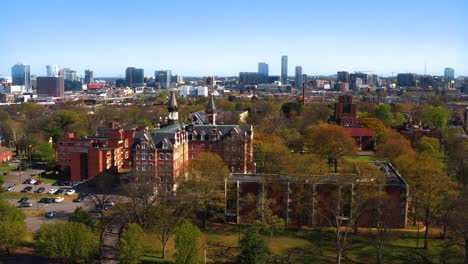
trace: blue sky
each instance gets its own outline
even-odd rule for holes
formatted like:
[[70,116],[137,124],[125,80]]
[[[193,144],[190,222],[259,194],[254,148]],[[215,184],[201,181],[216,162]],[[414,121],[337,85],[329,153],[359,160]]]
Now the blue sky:
[[241,71],[256,71],[258,62],[263,61],[269,63],[271,75],[279,75],[281,55],[289,55],[289,75],[294,75],[294,66],[301,65],[304,73],[311,75],[335,73],[340,70],[369,71],[383,75],[389,75],[393,72],[410,72],[423,73],[425,61],[429,74],[442,74],[445,66],[455,67],[456,75],[468,75],[468,5],[466,0],[425,1],[421,0],[373,1],[369,0],[311,1],[260,1],[250,0],[224,1],[220,0],[178,1],[141,0],[125,1],[110,0],[78,1],[45,0],[37,1],[4,0],[1,5],[2,17],[0,25],[0,75],[11,76],[11,65],[20,62],[30,64],[32,74],[45,75],[45,64],[56,64],[83,72],[88,68],[93,69],[96,76],[122,76],[127,66],[144,67],[146,75],[153,75],[155,70],[166,69],[185,76],[236,75]]

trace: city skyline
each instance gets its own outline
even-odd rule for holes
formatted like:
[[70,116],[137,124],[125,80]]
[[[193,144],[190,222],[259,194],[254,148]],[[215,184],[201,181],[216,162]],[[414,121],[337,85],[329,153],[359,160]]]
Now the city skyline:
[[[455,68],[455,76],[468,76],[468,30],[464,26],[468,21],[466,17],[467,3],[461,0],[448,0],[441,5],[434,1],[393,1],[389,4],[364,1],[350,3],[342,1],[311,3],[303,1],[296,1],[283,5],[276,1],[264,1],[248,2],[242,0],[231,3],[219,3],[214,1],[163,3],[143,1],[129,5],[121,1],[114,1],[112,5],[100,2],[83,1],[79,6],[72,2],[58,4],[54,1],[31,2],[27,4],[10,1],[4,4],[4,23],[0,27],[4,33],[0,45],[0,75],[11,76],[11,66],[19,62],[31,65],[31,74],[46,76],[46,66],[55,64],[83,73],[87,69],[93,70],[96,77],[124,77],[126,67],[143,68],[147,74],[160,69],[169,69],[175,74],[187,76],[237,76],[239,72],[256,72],[259,62],[268,63],[270,75],[280,76],[281,55],[288,55],[288,76],[294,76],[293,67],[301,65],[306,75],[332,75],[339,71],[369,71],[385,77],[408,72],[422,74],[425,70],[432,75],[443,75],[446,67]],[[249,27],[263,30],[249,30]]]

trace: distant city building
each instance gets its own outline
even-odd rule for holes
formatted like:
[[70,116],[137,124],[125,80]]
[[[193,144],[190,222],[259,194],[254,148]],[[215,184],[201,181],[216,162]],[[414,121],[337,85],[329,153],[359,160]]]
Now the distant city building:
[[302,83],[303,83],[307,84],[308,80],[307,74],[302,74]]
[[412,73],[399,73],[397,76],[397,82],[398,86],[403,87],[416,87],[416,81],[417,75]]
[[339,71],[341,72],[337,72],[337,81],[340,82],[349,83],[349,72],[345,71]]
[[281,77],[279,76],[269,76],[269,83],[273,83],[282,81],[281,80]]
[[47,72],[47,77],[57,77],[59,73],[59,66],[57,65],[48,65],[46,66]]
[[85,84],[90,84],[94,82],[94,74],[92,70],[85,70]]
[[281,58],[281,80],[282,84],[287,84],[288,82],[288,57],[285,55],[284,54]]
[[378,80],[378,76],[375,74],[368,74],[367,77],[367,85],[376,87],[379,86]]
[[158,71],[155,71],[155,81],[160,84],[160,88],[165,89],[167,89],[171,87],[171,71],[169,70],[162,70]]
[[191,97],[207,97],[208,95],[208,87],[196,86],[198,87],[188,86],[182,86],[179,88],[180,96],[184,98]]
[[37,95],[43,97],[51,96],[56,97],[63,97],[64,91],[64,79],[61,75],[60,77],[37,77]]
[[138,86],[143,86],[144,84],[144,69],[134,68],[136,67],[127,67],[126,70],[126,85],[131,87]]
[[[368,75],[364,73],[358,72],[354,73],[349,75],[349,83],[350,83],[349,87],[351,90],[355,90],[359,88],[359,86],[368,84],[367,81]],[[356,80],[359,79],[361,80]]]
[[182,84],[184,83],[184,79],[182,75],[176,75],[175,78],[175,82],[178,84]]
[[21,85],[25,87],[25,91],[29,92],[31,89],[31,82],[30,67],[29,65],[21,64],[15,64],[12,68],[12,81],[13,85]]
[[297,88],[301,88],[303,83],[302,76],[302,67],[300,66],[296,66],[295,69],[295,87]]
[[260,62],[258,65],[258,83],[261,84],[268,83],[269,81],[269,71],[268,64],[263,62]]
[[258,73],[256,72],[240,72],[239,75],[239,84],[244,85],[249,85],[258,84]]
[[63,68],[63,69],[59,71],[59,76],[61,76],[65,79],[63,80],[76,81],[77,79],[77,75],[75,70],[71,70],[70,68]]
[[212,87],[216,85],[216,81],[215,76],[210,76],[206,78],[206,85],[210,86]]
[[452,68],[448,67],[444,69],[444,77],[445,81],[450,81],[455,80],[455,70]]

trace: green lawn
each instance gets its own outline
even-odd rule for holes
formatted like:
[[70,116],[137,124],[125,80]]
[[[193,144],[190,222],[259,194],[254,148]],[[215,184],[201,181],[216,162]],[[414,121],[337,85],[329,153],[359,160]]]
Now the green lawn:
[[[267,238],[271,252],[270,256],[274,263],[335,263],[334,238],[333,232],[328,229],[317,229],[306,231],[296,231],[290,230],[282,231],[275,235]],[[386,245],[384,252],[384,263],[420,263],[429,260],[433,263],[455,263],[462,255],[462,249],[457,247],[444,248],[446,241],[435,238],[431,238],[429,251],[422,249],[423,243],[423,233],[420,234],[419,243],[419,249],[416,248],[416,232],[396,234]],[[239,254],[238,243],[238,228],[227,225],[226,230],[219,229],[204,231],[205,238],[208,245],[207,256],[209,263],[228,263],[228,260],[233,260]],[[349,234],[349,245],[343,257],[343,263],[375,263],[375,249],[365,236]],[[145,238],[145,251],[144,263],[163,263],[161,257],[161,246],[155,235],[147,234]],[[167,261],[173,261],[175,252],[173,238],[169,243],[165,253]],[[434,231],[434,236],[439,231]]]

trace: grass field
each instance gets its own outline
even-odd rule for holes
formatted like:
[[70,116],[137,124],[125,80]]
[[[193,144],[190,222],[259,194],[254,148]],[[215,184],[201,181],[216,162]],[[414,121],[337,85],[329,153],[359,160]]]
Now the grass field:
[[[290,230],[282,231],[268,238],[270,253],[271,263],[335,263],[334,234],[330,229],[317,229],[307,231],[296,231]],[[416,248],[417,243],[417,235],[414,231],[395,233],[386,245],[384,252],[384,263],[456,263],[463,257],[461,248],[457,247],[445,248],[444,245],[449,242],[437,238],[439,230],[434,230],[432,234],[429,251],[422,249],[423,243],[423,232],[419,236],[419,248]],[[207,248],[207,259],[209,263],[228,263],[236,258],[239,253],[238,244],[239,234],[236,226],[228,226],[223,229],[217,228],[208,230],[204,232]],[[349,234],[349,245],[343,257],[343,263],[375,263],[375,249],[370,241],[366,236]],[[145,250],[144,263],[173,263],[175,251],[173,238],[169,241],[166,251],[166,261],[161,260],[161,245],[154,234],[147,234],[145,238]]]

